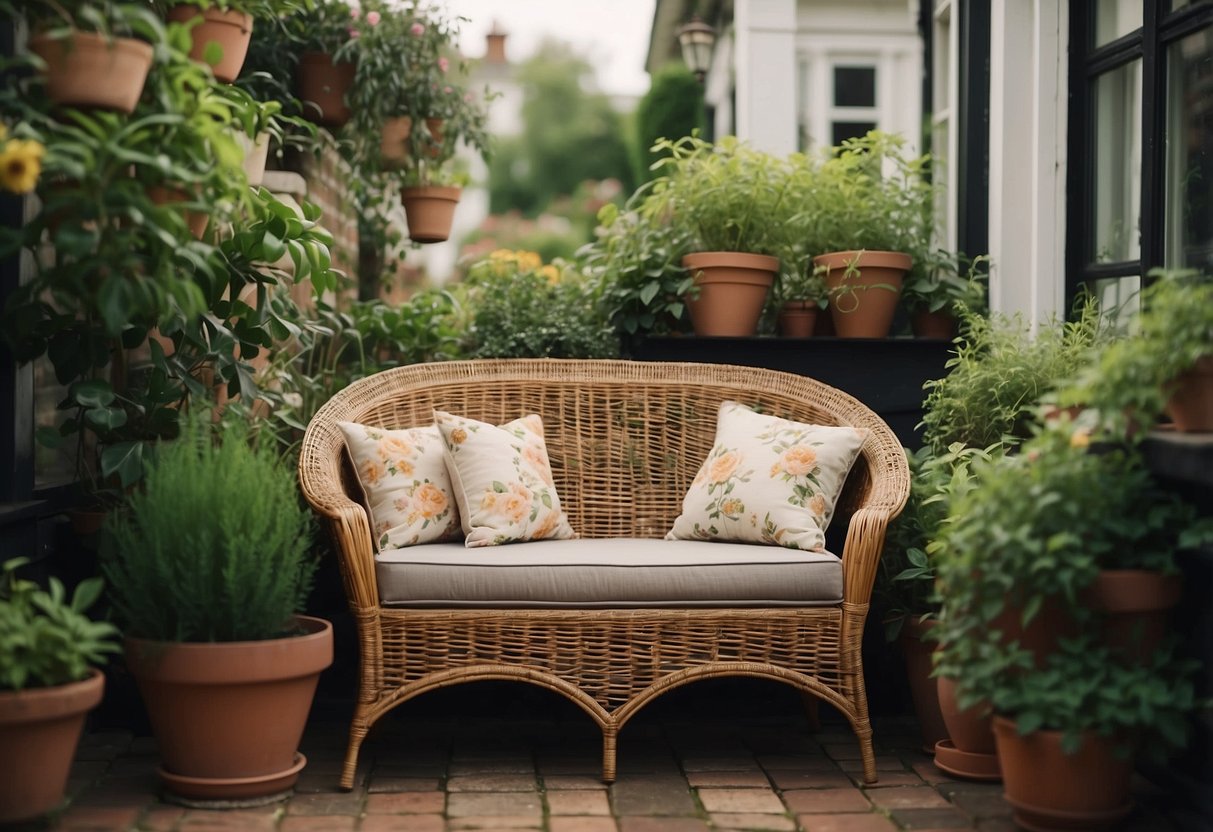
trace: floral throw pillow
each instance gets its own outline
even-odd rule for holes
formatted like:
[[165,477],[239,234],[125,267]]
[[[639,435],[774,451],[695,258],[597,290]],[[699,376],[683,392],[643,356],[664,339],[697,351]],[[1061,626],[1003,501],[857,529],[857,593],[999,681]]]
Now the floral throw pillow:
[[667,538],[763,543],[814,551],[824,551],[824,533],[833,515],[835,503],[868,432],[854,428],[811,425],[760,414],[736,402],[726,401],[720,405],[715,443],[685,496],[682,510]]
[[447,465],[460,511],[467,548],[546,539],[569,539],[577,537],[560,505],[544,440],[542,419],[535,413],[499,426],[435,410],[435,421],[444,441]]
[[373,427],[350,422],[339,422],[371,515],[372,536],[380,550],[459,539],[462,530],[451,483],[446,467],[441,436],[435,426],[394,430]]

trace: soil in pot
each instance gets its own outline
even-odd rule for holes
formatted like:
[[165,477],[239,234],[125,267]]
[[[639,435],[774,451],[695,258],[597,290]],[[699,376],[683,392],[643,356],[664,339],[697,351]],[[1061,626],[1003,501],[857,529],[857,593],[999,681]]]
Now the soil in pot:
[[1014,808],[1014,820],[1027,830],[1101,830],[1111,828],[1131,810],[1130,788],[1131,760],[1117,758],[1115,741],[1087,732],[1077,753],[1068,756],[1061,749],[1061,732],[1040,730],[1021,737],[1014,722],[1002,716],[994,718],[994,729],[1005,782],[1005,798]]
[[461,194],[461,189],[457,187],[437,186],[408,187],[401,190],[401,198],[405,211],[410,239],[420,243],[433,243],[445,241],[449,238],[455,209]]
[[857,337],[880,338],[888,336],[899,299],[902,283],[912,264],[912,259],[907,255],[894,252],[866,251],[830,252],[813,258],[814,267],[826,267],[825,281],[830,294],[829,308],[837,334],[841,337]]
[[681,264],[692,273],[698,296],[687,298],[688,309],[696,336],[742,337],[755,335],[768,291],[773,284],[779,267],[778,257],[734,252],[703,252],[685,255]]
[[957,701],[955,680],[941,677],[937,680],[938,686],[938,699],[942,717],[948,732],[949,739],[940,741],[935,747],[935,765],[948,774],[962,778],[983,781],[998,781],[1001,777],[990,714],[977,706],[961,710]]
[[332,627],[326,620],[298,616],[305,634],[268,640],[224,643],[171,643],[126,639],[127,663],[138,682],[160,748],[162,781],[173,794],[186,798],[206,800],[227,797],[243,799],[276,794],[292,786],[304,761],[297,751],[320,672],[332,663]]
[[355,77],[356,67],[353,63],[334,63],[331,54],[309,51],[301,54],[297,73],[297,92],[304,105],[305,117],[327,127],[340,127],[348,121],[352,114],[345,102],[345,95],[352,86]]
[[788,301],[783,304],[778,315],[778,326],[780,334],[786,337],[812,337],[819,311],[815,301]]
[[36,818],[52,810],[62,802],[71,765],[83,727],[86,714],[101,701],[105,677],[95,668],[86,680],[48,688],[32,688],[21,691],[0,693],[0,775],[0,825]]
[[53,101],[61,105],[112,110],[125,113],[133,111],[139,99],[152,62],[153,50],[150,44],[130,38],[106,38],[95,33],[75,32],[69,37],[61,39],[40,35],[30,38],[29,49],[46,63],[45,77],[47,93]]
[[1213,356],[1205,356],[1198,360],[1194,366],[1178,376],[1174,383],[1174,389],[1166,406],[1166,411],[1173,421],[1177,430],[1181,432],[1213,432]]
[[[253,19],[251,15],[238,11],[215,8],[201,9],[190,6],[173,6],[165,16],[170,22],[187,23],[199,15],[204,19],[190,30],[193,40],[190,56],[195,61],[210,65],[217,81],[232,83],[239,74],[245,60],[251,38]],[[207,60],[208,54],[216,47],[222,52],[217,63],[211,65]]]
[[924,753],[933,754],[937,743],[949,737],[940,706],[937,680],[930,676],[933,669],[932,656],[935,646],[933,642],[925,641],[923,637],[934,625],[934,621],[920,622],[917,616],[909,616],[904,620],[898,640],[905,662],[912,700],[922,735]]

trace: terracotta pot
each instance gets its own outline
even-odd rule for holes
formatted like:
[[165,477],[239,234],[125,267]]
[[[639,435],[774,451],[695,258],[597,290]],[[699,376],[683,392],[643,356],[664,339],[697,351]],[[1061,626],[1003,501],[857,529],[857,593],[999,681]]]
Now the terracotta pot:
[[1005,797],[1014,809],[1014,820],[1028,830],[1059,830],[1108,829],[1131,810],[1130,787],[1131,759],[1117,759],[1115,742],[1087,732],[1077,753],[1068,756],[1061,749],[1061,732],[1040,730],[1021,737],[1011,720],[1001,716],[994,719],[998,753],[1004,775]]
[[956,684],[954,680],[941,677],[937,679],[939,707],[950,739],[937,742],[935,749],[935,766],[952,776],[983,781],[996,781],[1002,778],[988,709],[977,706],[961,711],[956,696]]
[[29,49],[46,63],[45,77],[47,93],[59,105],[100,108],[126,113],[133,111],[139,99],[152,62],[153,52],[150,44],[130,38],[115,38],[109,40],[95,33],[75,32],[65,39],[53,39],[45,35],[33,36],[29,42]]
[[990,623],[989,628],[999,630],[1003,635],[1002,644],[1015,641],[1032,653],[1037,667],[1042,666],[1048,655],[1056,650],[1060,638],[1073,636],[1076,631],[1076,624],[1063,604],[1053,597],[1045,599],[1036,615],[1026,627],[1022,623],[1023,609],[1016,605],[1009,606]]
[[[188,193],[178,188],[173,188],[161,185],[148,187],[147,192],[152,202],[158,205],[168,205],[187,202],[191,199]],[[196,239],[202,238],[209,223],[209,215],[204,212],[189,210],[184,210],[184,216],[189,230]]]
[[1166,406],[1166,411],[1173,421],[1177,430],[1181,432],[1213,432],[1213,356],[1205,356],[1198,360],[1195,365],[1177,377],[1174,383],[1174,389]]
[[[829,308],[838,335],[842,337],[858,337],[881,338],[889,334],[905,274],[912,266],[912,260],[908,255],[892,252],[870,251],[844,251],[820,255],[813,259],[814,266],[826,266],[825,282],[830,292]],[[848,268],[858,269],[858,274],[847,275]]]
[[95,668],[85,680],[48,688],[36,688],[13,692],[0,692],[0,787],[0,825],[33,819],[54,809],[62,802],[71,766],[87,712],[101,701],[105,677]]
[[401,197],[404,206],[410,239],[422,243],[442,242],[448,239],[453,222],[453,213],[462,193],[459,187],[430,186],[402,188]]
[[137,682],[162,754],[161,778],[169,792],[193,799],[244,799],[277,795],[292,786],[306,761],[297,751],[320,673],[332,663],[332,625],[322,619],[296,616],[306,634],[266,640],[223,643],[167,643],[128,638],[125,643],[127,663]]
[[[403,161],[409,158],[412,153],[411,133],[412,129],[412,117],[401,116],[385,120],[381,130],[381,155],[384,160],[395,162]],[[442,152],[439,146],[443,139],[444,119],[426,118],[425,122],[435,146],[428,149],[427,156],[436,157]]]
[[917,616],[910,616],[904,621],[898,640],[905,662],[912,700],[924,742],[924,752],[933,753],[937,743],[949,737],[940,706],[937,680],[931,677],[933,667],[932,656],[935,647],[934,643],[923,640],[924,635],[935,625],[934,621],[920,622]]
[[242,12],[214,8],[202,9],[185,5],[172,7],[166,15],[167,21],[185,23],[200,16],[204,19],[190,30],[193,39],[190,57],[200,63],[207,63],[205,58],[209,45],[216,44],[222,51],[221,59],[211,67],[215,77],[220,82],[231,83],[238,76],[246,58],[253,26],[253,16]]
[[782,306],[778,316],[778,327],[781,334],[785,337],[812,337],[818,313],[818,308],[815,301],[787,301]]
[[923,338],[934,338],[952,340],[957,332],[957,320],[951,313],[941,310],[932,312],[924,309],[918,309],[911,314],[911,327],[914,335]]
[[301,54],[298,68],[297,89],[300,98],[305,104],[305,115],[315,122],[330,127],[340,127],[348,121],[352,114],[345,102],[345,95],[352,86],[355,77],[356,67],[353,63],[333,63],[332,56],[326,53],[310,51]]
[[692,272],[695,285],[700,289],[696,298],[687,297],[688,308],[696,336],[751,336],[755,334],[768,291],[774,282],[779,266],[778,257],[736,252],[700,252],[682,257],[682,265]]
[[1180,576],[1168,576],[1144,570],[1105,570],[1100,572],[1085,599],[1092,607],[1104,613],[1102,634],[1105,644],[1134,661],[1143,662],[1153,655],[1166,634],[1169,611],[1179,603],[1184,585]]

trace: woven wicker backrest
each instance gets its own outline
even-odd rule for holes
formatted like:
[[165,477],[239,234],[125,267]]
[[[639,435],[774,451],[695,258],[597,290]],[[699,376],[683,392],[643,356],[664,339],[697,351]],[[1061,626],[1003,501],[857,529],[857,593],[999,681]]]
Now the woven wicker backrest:
[[731,399],[773,415],[812,423],[866,428],[871,432],[846,487],[835,522],[844,527],[849,513],[861,505],[896,514],[904,503],[908,482],[902,447],[887,425],[866,406],[843,392],[810,379],[781,372],[737,366],[682,363],[547,359],[462,361],[398,367],[355,382],[324,406],[309,425],[301,451],[300,472],[304,493],[320,513],[361,497],[350,477],[338,421],[347,420],[389,428],[431,425],[435,408],[499,425],[528,413],[540,413],[558,492],[574,527],[583,537],[662,537],[681,510],[681,500],[713,442],[719,403]]

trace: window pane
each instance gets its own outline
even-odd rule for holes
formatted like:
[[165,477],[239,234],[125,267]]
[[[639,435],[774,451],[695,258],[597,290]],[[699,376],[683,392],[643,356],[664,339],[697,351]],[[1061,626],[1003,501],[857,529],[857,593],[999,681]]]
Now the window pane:
[[1141,148],[1140,144],[1142,69],[1141,60],[1136,60],[1100,75],[1094,82],[1095,147],[1094,151],[1095,173],[1094,187],[1095,217],[1093,247],[1089,253],[1095,262],[1118,262],[1138,259],[1140,255]]
[[1142,0],[1098,0],[1095,7],[1094,46],[1098,47],[1115,40],[1142,27]]
[[1167,266],[1213,268],[1213,29],[1205,29],[1171,45],[1168,58],[1168,128],[1166,138],[1167,193],[1165,222],[1166,246],[1165,262]]
[[1133,319],[1140,310],[1139,296],[1141,287],[1141,280],[1139,276],[1097,279],[1092,286],[1093,294],[1099,303],[1101,319],[1113,323],[1117,331],[1126,334]]
[[876,107],[875,79],[876,72],[875,67],[834,67],[834,107]]
[[837,121],[832,123],[832,144],[836,146],[841,144],[845,140],[851,138],[858,138],[864,136],[868,131],[876,129],[876,122],[850,122],[852,121],[840,122]]

